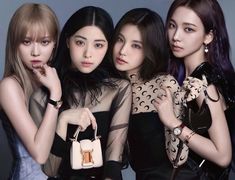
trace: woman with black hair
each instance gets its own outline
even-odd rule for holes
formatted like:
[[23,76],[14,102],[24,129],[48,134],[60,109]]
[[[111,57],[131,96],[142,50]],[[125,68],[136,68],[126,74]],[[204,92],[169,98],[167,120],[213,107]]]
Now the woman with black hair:
[[[114,78],[114,69],[109,61],[109,54],[108,49],[113,31],[113,23],[109,14],[101,8],[89,6],[80,9],[70,17],[63,27],[59,42],[57,54],[53,64],[57,70],[61,81],[63,94],[62,96],[63,104],[60,111],[56,135],[49,160],[49,163],[45,165],[45,171],[51,176],[57,175],[61,178],[66,180],[71,179],[121,179],[121,163],[123,150],[127,135],[129,116],[131,105],[131,88],[128,81]],[[71,139],[79,125],[80,131],[78,140],[94,138],[94,129],[97,128],[97,135],[101,136],[101,143],[104,162],[104,167],[78,170],[72,170],[70,163],[70,155]],[[37,93],[32,101],[40,103],[41,97]],[[49,170],[56,169],[60,166],[58,174],[52,174]],[[52,169],[47,165],[50,164]]]

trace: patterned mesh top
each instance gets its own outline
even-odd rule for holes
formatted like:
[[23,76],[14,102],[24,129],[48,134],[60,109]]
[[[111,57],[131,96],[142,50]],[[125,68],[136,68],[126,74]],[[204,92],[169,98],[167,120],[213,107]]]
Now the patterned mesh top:
[[135,171],[139,171],[152,168],[156,169],[155,174],[155,178],[164,180],[165,179],[170,179],[172,167],[166,153],[165,142],[164,127],[159,118],[155,108],[152,101],[159,96],[164,95],[164,88],[170,88],[171,92],[177,92],[180,88],[176,80],[172,76],[168,75],[159,75],[147,82],[143,82],[139,79],[137,74],[133,74],[129,76],[132,86],[132,95],[133,99],[132,108],[132,113],[129,125],[128,140],[130,148],[130,162],[131,166]]

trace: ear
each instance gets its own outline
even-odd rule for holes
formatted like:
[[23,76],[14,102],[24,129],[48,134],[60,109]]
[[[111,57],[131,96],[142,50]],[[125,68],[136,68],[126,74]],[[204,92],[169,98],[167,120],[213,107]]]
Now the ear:
[[209,30],[211,31],[207,34],[206,34],[204,42],[204,44],[208,45],[207,44],[211,43],[214,37],[214,35],[213,30]]

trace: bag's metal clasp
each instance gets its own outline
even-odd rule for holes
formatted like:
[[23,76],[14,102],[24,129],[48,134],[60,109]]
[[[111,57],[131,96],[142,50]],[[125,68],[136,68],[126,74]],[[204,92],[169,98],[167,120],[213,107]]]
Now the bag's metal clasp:
[[87,166],[85,167],[90,166],[92,166],[94,163],[92,156],[92,154],[93,150],[87,150],[83,151],[83,149],[81,153],[82,155],[82,166]]

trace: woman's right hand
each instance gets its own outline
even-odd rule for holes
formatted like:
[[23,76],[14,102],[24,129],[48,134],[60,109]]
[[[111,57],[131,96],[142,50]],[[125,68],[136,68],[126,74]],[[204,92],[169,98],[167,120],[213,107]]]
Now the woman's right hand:
[[49,89],[50,93],[50,98],[54,100],[60,100],[60,99],[62,95],[61,84],[59,79],[55,68],[51,67],[46,64],[38,66],[33,66],[33,71],[38,79],[40,83]]
[[166,88],[165,90],[164,88],[165,93],[164,93],[165,95],[157,97],[153,103],[158,113],[160,119],[165,126],[172,130],[172,129],[182,123],[181,122],[181,121],[176,118],[174,113],[172,97],[170,90]]
[[91,111],[87,108],[77,108],[75,109],[69,109],[62,112],[59,117],[59,124],[62,121],[66,123],[67,124],[72,124],[80,126],[81,130],[81,131],[85,131],[88,126],[91,125],[94,130],[97,126],[96,120],[94,116]]

